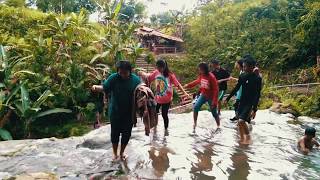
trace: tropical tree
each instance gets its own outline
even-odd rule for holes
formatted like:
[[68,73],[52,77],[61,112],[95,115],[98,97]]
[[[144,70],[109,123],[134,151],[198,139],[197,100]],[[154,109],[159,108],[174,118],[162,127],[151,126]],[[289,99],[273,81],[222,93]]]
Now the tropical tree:
[[85,9],[90,12],[94,12],[95,11],[97,7],[93,0],[29,0],[29,6],[33,6],[34,5],[39,9],[44,12],[52,12],[61,13],[80,12],[81,9]]

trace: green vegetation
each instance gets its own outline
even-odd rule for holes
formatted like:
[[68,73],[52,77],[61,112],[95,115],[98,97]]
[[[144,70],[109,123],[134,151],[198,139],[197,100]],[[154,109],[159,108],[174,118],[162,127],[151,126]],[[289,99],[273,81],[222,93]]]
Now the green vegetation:
[[266,85],[263,91],[260,107],[262,109],[270,108],[274,102],[278,103],[282,103],[284,107],[285,107],[291,110],[296,116],[301,115],[316,117],[320,117],[320,93],[319,89],[315,88],[311,89],[310,92],[307,92],[306,89],[291,89],[293,88],[275,89],[271,87],[273,86],[266,87]]
[[296,68],[306,68],[316,64],[316,57],[319,53],[320,42],[319,35],[320,3],[317,1],[307,0],[246,0],[241,2],[228,2],[223,5],[216,3],[210,3],[201,7],[198,11],[196,16],[192,16],[188,18],[188,27],[185,32],[185,36],[186,48],[189,54],[205,59],[216,57],[220,58],[226,66],[232,67],[235,61],[245,54],[249,53],[258,59],[259,66],[272,72],[273,77],[279,77],[284,73],[292,71],[296,71]]
[[93,84],[98,84],[114,70],[113,64],[118,60],[125,58],[133,62],[142,51],[133,38],[133,32],[136,27],[134,23],[120,21],[119,17],[123,1],[118,3],[104,4],[104,25],[89,22],[87,11],[81,11],[77,14],[73,13],[62,15],[52,13],[48,14],[22,7],[17,8],[0,5],[0,43],[1,47],[0,56],[0,139],[10,139],[12,134],[13,139],[48,137],[52,136],[65,137],[72,135],[80,135],[88,131],[88,124],[92,125],[95,118],[95,103],[102,100],[95,94],[91,93],[90,88]]

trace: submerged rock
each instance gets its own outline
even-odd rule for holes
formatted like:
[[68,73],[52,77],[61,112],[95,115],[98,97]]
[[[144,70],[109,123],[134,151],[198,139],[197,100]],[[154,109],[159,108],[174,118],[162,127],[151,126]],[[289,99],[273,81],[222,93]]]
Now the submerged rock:
[[291,105],[287,105],[282,103],[273,103],[272,108],[271,106],[270,111],[281,114],[291,114],[295,116],[295,117],[299,116],[299,112],[294,109]]

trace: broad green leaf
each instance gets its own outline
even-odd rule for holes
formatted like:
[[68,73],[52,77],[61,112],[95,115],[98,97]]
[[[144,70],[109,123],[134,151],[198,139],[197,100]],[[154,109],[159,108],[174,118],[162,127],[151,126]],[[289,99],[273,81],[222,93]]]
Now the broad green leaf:
[[0,135],[1,139],[6,141],[7,140],[12,140],[13,139],[9,131],[8,131],[4,129],[0,128]]
[[25,70],[21,70],[23,71],[18,71],[13,74],[15,76],[19,74],[23,74],[36,75],[36,73],[29,71]]
[[34,118],[34,119],[38,118],[52,114],[63,113],[72,113],[72,111],[68,109],[59,108],[55,108],[55,109],[48,110],[43,112],[38,113]]
[[29,108],[30,110],[30,104],[29,93],[27,89],[26,89],[24,85],[20,87],[21,91],[21,97],[22,109],[22,113],[25,114],[25,113]]
[[101,58],[101,54],[97,54],[91,59],[90,64],[93,64],[97,59]]
[[34,101],[33,108],[38,108],[49,98],[47,97],[53,96],[53,95],[50,90],[46,90],[36,101],[35,103]]
[[24,83],[18,84],[20,85],[16,87],[11,91],[9,96],[6,102],[7,107],[8,106],[10,101],[11,101],[12,98],[16,95],[19,90],[20,90],[21,86],[22,86],[27,82],[22,82]]
[[117,4],[117,5],[113,12],[111,16],[111,19],[115,20],[117,18],[122,6],[123,2],[123,0],[120,0]]
[[30,58],[34,56],[31,55],[30,56],[22,57],[24,58],[19,58],[10,63],[9,66],[12,67],[17,64],[20,63],[20,62]]

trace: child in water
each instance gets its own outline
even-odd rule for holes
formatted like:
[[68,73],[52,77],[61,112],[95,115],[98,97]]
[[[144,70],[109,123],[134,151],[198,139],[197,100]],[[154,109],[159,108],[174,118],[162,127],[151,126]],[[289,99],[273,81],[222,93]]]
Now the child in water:
[[303,154],[307,155],[313,148],[313,146],[320,147],[320,145],[315,138],[316,134],[316,129],[312,127],[309,127],[305,129],[305,134],[298,142],[298,147]]

